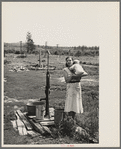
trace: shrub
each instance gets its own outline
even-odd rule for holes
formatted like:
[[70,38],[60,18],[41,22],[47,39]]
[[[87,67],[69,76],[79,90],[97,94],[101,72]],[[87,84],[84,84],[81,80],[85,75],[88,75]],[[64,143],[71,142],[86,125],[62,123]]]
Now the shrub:
[[59,126],[58,133],[59,138],[61,136],[63,137],[68,136],[76,140],[80,141],[89,142],[89,138],[90,136],[87,132],[86,130],[81,127],[80,127],[77,125],[75,120],[71,117],[66,115],[64,119],[63,118],[63,122],[62,120]]
[[74,55],[77,56],[78,56],[78,57],[82,55],[81,51],[76,51],[78,52]]
[[15,54],[20,54],[20,51],[16,50],[18,51],[15,51]]
[[5,50],[3,51],[7,54],[8,53],[15,53],[15,50],[13,49],[7,49],[9,50]]
[[66,115],[63,121],[62,120],[59,126],[59,130],[58,131],[59,135],[66,136],[66,135],[72,137],[73,137],[74,131],[75,133],[76,125],[76,121],[72,119],[74,118],[67,116]]
[[39,51],[32,51],[32,54],[38,55],[39,53]]
[[5,58],[4,63],[4,64],[8,64],[12,62],[11,61],[7,61]]

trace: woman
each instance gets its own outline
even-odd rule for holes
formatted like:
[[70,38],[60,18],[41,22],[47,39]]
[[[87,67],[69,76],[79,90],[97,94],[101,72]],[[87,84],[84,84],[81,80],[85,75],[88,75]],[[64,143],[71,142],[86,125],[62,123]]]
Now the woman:
[[74,118],[76,113],[83,113],[82,97],[81,88],[81,84],[80,82],[81,78],[83,75],[81,76],[77,74],[78,75],[73,74],[69,69],[69,66],[70,68],[73,64],[73,58],[69,57],[67,57],[66,60],[66,68],[63,69],[63,74],[65,79],[66,85],[66,96],[65,107],[64,112],[66,112],[70,115],[68,116],[72,116],[73,120]]

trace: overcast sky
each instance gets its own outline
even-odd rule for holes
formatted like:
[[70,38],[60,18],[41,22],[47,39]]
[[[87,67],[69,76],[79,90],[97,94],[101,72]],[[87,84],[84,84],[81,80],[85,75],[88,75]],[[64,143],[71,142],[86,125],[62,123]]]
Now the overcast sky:
[[118,16],[119,6],[117,2],[2,2],[2,23],[3,42],[17,42],[21,41],[26,42],[26,35],[28,31],[31,32],[33,41],[36,43],[34,44],[44,45],[46,40],[49,45],[54,45],[58,44],[61,46],[83,46],[81,45],[90,46],[100,46],[102,40],[106,41],[109,38],[118,32]]

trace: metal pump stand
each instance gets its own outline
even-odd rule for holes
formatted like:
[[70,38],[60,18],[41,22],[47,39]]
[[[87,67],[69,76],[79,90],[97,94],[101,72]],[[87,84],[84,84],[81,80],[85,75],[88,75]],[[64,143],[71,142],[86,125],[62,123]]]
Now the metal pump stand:
[[[45,89],[46,99],[46,111],[45,116],[46,118],[50,118],[49,109],[49,101],[50,87],[50,79],[49,66],[49,54],[50,54],[48,50],[47,51],[47,66],[46,79],[46,85]],[[47,42],[45,47],[46,49],[47,44]]]

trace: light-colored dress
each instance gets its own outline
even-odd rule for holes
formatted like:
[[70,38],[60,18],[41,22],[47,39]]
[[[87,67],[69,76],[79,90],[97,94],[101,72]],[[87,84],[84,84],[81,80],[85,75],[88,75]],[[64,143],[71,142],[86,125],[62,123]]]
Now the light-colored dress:
[[[77,82],[73,83],[66,83],[66,94],[65,107],[64,111],[67,112],[73,111],[77,113],[83,113],[82,97],[81,84],[81,82]],[[65,80],[69,78],[70,78],[71,74],[71,72],[67,67],[63,69],[63,73]]]

